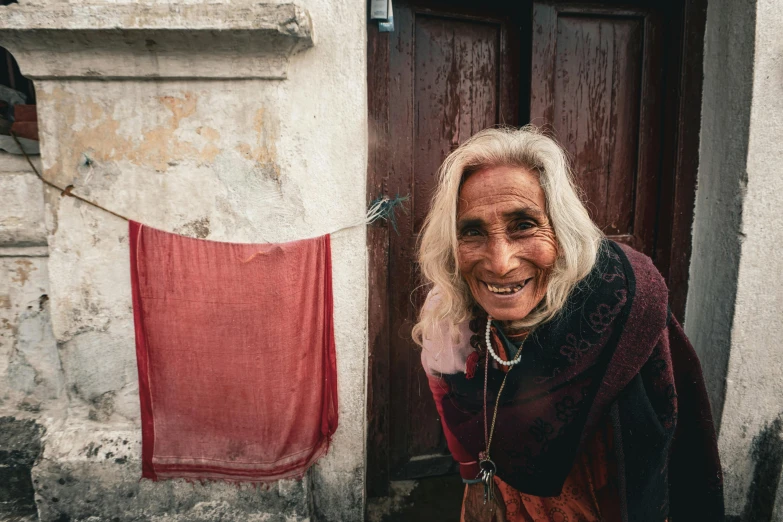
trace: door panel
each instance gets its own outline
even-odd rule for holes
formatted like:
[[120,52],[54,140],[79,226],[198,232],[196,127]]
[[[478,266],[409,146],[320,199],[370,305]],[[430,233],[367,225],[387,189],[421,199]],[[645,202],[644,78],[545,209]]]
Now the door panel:
[[[430,206],[430,199],[436,187],[438,168],[447,155],[475,132],[499,122],[499,64],[501,24],[451,17],[438,13],[416,13],[413,20],[415,45],[413,50],[414,76],[413,182],[411,188],[413,221],[409,239],[412,250]],[[409,383],[399,383],[407,388],[409,403],[409,423],[406,443],[399,446],[398,463],[402,466],[398,476],[406,478],[448,472],[452,466],[450,457],[438,457],[447,451],[436,409],[430,394],[426,376],[415,357],[409,369]],[[415,345],[409,340],[411,327],[424,297],[423,292],[416,292],[404,303],[400,301],[401,308],[392,312],[398,319],[403,337],[397,345],[400,350],[417,352]],[[403,287],[409,291],[416,287],[417,274],[412,266],[410,283]],[[412,262],[412,259],[400,259],[399,263]]]
[[663,50],[659,40],[660,16],[646,8],[603,8],[533,3],[533,64],[531,82],[531,122],[548,126],[570,155],[576,180],[585,195],[591,217],[608,236],[652,255],[655,241],[655,209],[658,197],[660,168],[660,116],[663,100],[661,57]]
[[519,49],[518,27],[502,9],[474,8],[451,5],[440,6],[430,3],[395,3],[395,32],[390,37],[388,61],[389,80],[388,97],[390,126],[377,132],[393,146],[388,164],[389,174],[384,183],[384,193],[410,195],[408,212],[398,215],[397,232],[389,233],[388,268],[389,302],[388,377],[388,440],[387,468],[390,479],[402,479],[447,473],[455,469],[442,433],[439,420],[419,358],[420,351],[412,341],[410,333],[423,298],[415,265],[415,244],[437,182],[437,170],[447,155],[475,132],[498,123],[518,124],[519,54],[508,49]]
[[638,132],[642,24],[640,19],[620,19],[561,17],[558,21],[558,40],[555,60],[556,82],[554,102],[560,138],[573,156],[586,198],[590,203],[592,218],[607,234],[624,235],[633,233],[633,194]]
[[429,196],[436,187],[438,169],[443,159],[463,141],[476,132],[498,123],[498,73],[500,25],[438,16],[421,14],[415,17],[415,37],[414,56],[415,72],[414,87],[415,141],[414,176],[414,231],[418,234],[429,207]]

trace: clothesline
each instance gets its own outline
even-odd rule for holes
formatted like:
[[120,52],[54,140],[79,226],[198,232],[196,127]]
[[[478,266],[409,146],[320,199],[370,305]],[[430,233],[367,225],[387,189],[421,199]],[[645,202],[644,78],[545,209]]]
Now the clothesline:
[[[354,223],[346,225],[331,231],[327,234],[333,234],[356,227],[369,225],[380,219],[382,219],[390,223],[396,231],[395,209],[399,206],[406,211],[402,203],[408,200],[408,196],[402,197],[398,195],[394,198],[390,198],[387,196],[380,196],[372,202],[364,218]],[[41,182],[55,189],[60,191],[63,196],[67,195],[126,221],[133,221],[125,216],[106,208],[99,204],[73,192],[75,186],[69,185],[64,188],[57,185],[44,178],[35,166],[19,141],[15,133],[11,131],[11,135],[35,174]]]

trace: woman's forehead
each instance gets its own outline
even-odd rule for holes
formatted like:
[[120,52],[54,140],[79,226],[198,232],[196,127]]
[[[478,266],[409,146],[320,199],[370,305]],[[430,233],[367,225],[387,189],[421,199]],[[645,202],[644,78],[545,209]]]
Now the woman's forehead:
[[504,166],[484,168],[470,175],[460,188],[458,206],[458,216],[472,211],[506,213],[511,207],[518,206],[537,208],[543,210],[546,206],[545,194],[540,185],[537,175],[522,167]]

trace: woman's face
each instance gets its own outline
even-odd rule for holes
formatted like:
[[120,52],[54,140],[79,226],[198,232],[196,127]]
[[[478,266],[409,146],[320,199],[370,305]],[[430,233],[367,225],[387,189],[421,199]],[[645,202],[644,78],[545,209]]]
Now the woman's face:
[[546,212],[546,199],[535,173],[520,167],[499,166],[485,168],[470,175],[460,189],[457,215],[458,263],[461,274],[469,286],[474,298],[485,311],[497,320],[511,321],[523,319],[544,298],[549,274],[557,258],[557,243]]

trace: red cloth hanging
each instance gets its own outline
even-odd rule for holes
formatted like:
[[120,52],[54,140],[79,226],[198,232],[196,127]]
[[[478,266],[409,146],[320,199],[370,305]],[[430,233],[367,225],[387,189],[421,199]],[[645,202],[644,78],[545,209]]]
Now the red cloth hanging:
[[192,239],[129,222],[132,287],[142,426],[142,476],[153,480],[175,478],[262,482],[301,476],[326,451],[338,423],[330,241],[330,236],[279,244],[236,244]]

